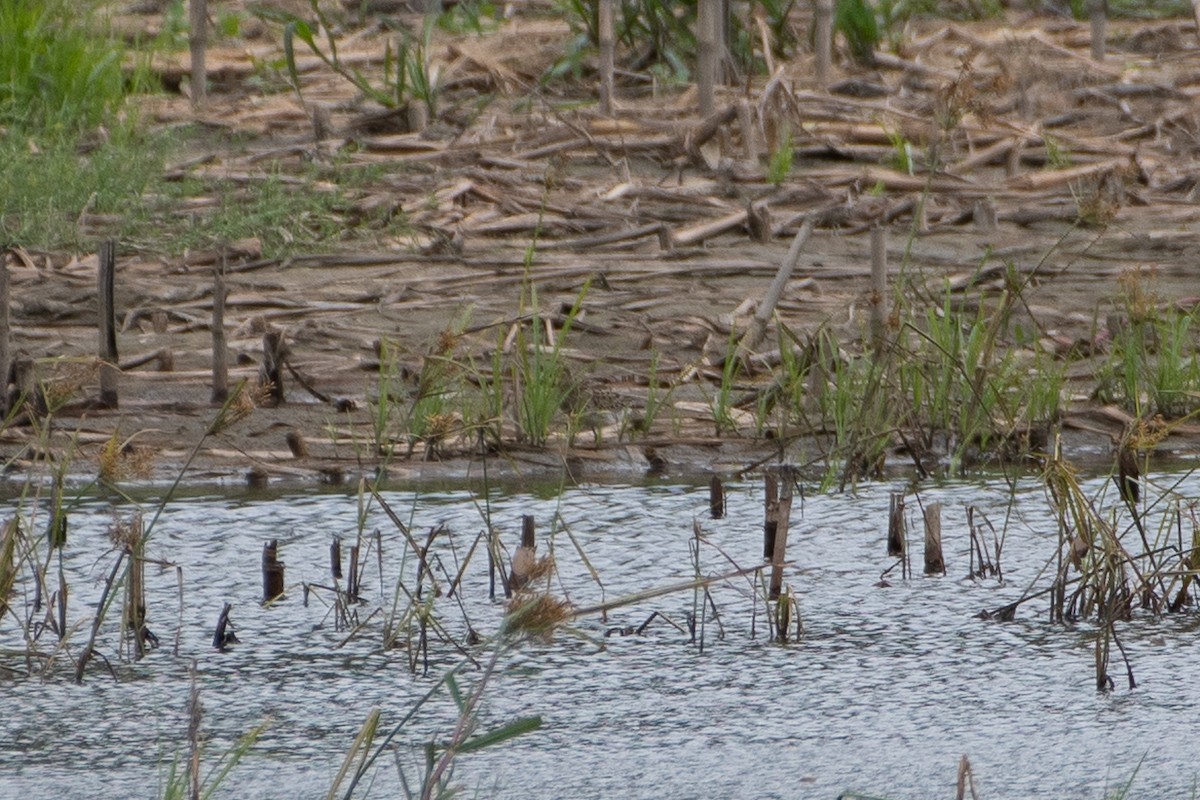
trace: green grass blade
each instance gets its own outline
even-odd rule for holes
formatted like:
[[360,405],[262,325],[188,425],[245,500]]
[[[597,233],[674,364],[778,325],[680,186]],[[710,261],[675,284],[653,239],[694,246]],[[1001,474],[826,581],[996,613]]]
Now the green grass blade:
[[543,720],[539,714],[534,716],[520,718],[467,741],[458,747],[458,753],[469,753],[486,748],[534,731],[540,728]]

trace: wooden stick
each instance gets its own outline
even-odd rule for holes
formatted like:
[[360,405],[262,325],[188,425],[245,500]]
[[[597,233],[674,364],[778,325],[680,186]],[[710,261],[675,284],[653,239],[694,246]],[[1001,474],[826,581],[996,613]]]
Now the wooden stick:
[[1106,52],[1107,0],[1089,0],[1089,10],[1091,37],[1091,58],[1098,62],[1104,62]]
[[1032,144],[1037,143],[1037,139],[1026,139],[1022,137],[1008,137],[981,148],[954,165],[952,170],[957,174],[964,174],[994,162],[1005,161],[1014,148],[1019,150],[1026,143]]
[[748,215],[747,211],[743,209],[729,214],[716,220],[710,220],[699,223],[672,233],[670,237],[671,243],[676,247],[684,247],[696,244],[746,223]]
[[647,600],[666,595],[705,587],[714,583],[725,581],[764,570],[765,564],[735,569],[718,575],[695,578],[620,597],[600,604],[572,609],[571,613],[572,619],[595,614],[604,614],[616,608],[637,603],[643,603]]
[[1074,181],[1098,176],[1108,172],[1122,169],[1131,162],[1126,158],[1115,158],[1092,164],[1052,171],[1023,174],[1007,181],[1008,188],[1030,191],[1043,190],[1063,185]]
[[539,243],[539,250],[567,249],[572,250],[586,250],[605,245],[631,241],[644,237],[657,234],[663,229],[663,222],[654,222],[631,228],[574,239],[562,240],[547,240]]
[[172,372],[174,365],[174,357],[169,348],[162,348],[152,352],[137,356],[122,362],[119,366],[120,372],[126,372],[136,369],[152,362],[157,362],[159,371],[164,372]]
[[211,402],[216,405],[223,405],[228,398],[228,378],[227,347],[224,320],[227,293],[224,277],[224,255],[221,267],[215,271],[212,310],[211,332],[212,340],[212,385]]
[[207,79],[206,58],[207,36],[207,0],[189,0],[190,35],[189,40],[191,60],[191,99],[194,108],[201,109],[205,105],[207,97]]
[[613,112],[615,57],[614,6],[615,0],[599,0],[598,19],[598,30],[600,53],[600,109],[602,114],[610,116]]
[[719,18],[720,14],[720,0],[698,0],[697,17],[697,80],[699,113],[703,118],[712,114],[715,108],[715,87],[717,76]]
[[99,256],[98,281],[99,325],[100,392],[99,403],[101,408],[118,409],[118,357],[116,339],[115,306],[115,242],[108,240],[101,245]]
[[832,65],[833,15],[833,0],[816,0],[815,20],[816,80],[819,89],[824,90],[829,84]]
[[[701,161],[700,148],[737,116],[737,105],[731,104],[706,116],[698,125],[686,131],[682,135],[674,137],[674,143],[682,153],[686,154],[694,160]],[[622,150],[628,149],[623,141],[620,146]]]
[[757,310],[749,328],[737,347],[737,357],[744,357],[761,343],[765,335],[766,328],[783,293],[787,283],[798,262],[801,253],[813,230],[814,220],[810,217],[805,219],[801,227],[794,238],[788,252],[767,293]]

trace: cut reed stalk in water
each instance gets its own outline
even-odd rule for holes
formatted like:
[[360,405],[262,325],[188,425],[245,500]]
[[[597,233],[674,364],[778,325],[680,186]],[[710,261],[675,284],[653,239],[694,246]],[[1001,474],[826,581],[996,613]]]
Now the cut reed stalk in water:
[[521,543],[513,553],[509,583],[513,591],[518,591],[525,587],[531,579],[536,567],[536,545],[535,522],[533,515],[522,515],[522,534]]
[[360,581],[361,577],[360,564],[360,545],[357,543],[349,548],[349,569],[347,577],[346,592],[346,596],[350,601],[357,602],[360,596]]
[[157,639],[146,624],[147,612],[145,589],[145,576],[144,543],[139,536],[137,541],[127,548],[127,556],[129,560],[129,569],[126,579],[126,592],[123,619],[123,623],[128,635],[132,637],[134,657],[140,660],[145,654],[147,645],[156,643]]
[[925,565],[924,570],[926,575],[939,574],[946,575],[946,569],[943,554],[941,531],[941,503],[932,503],[925,507],[923,511],[925,536],[924,561]]
[[269,483],[269,474],[265,469],[256,466],[247,471],[245,478],[247,487],[253,490],[265,490]]
[[768,469],[764,475],[764,535],[763,558],[769,561],[773,559],[775,550],[775,541],[777,533],[778,521],[779,488],[776,474]]
[[893,492],[890,497],[887,544],[887,556],[905,556],[905,550],[905,502],[903,493]]
[[778,467],[779,479],[779,495],[776,513],[776,527],[773,544],[772,569],[770,579],[768,600],[779,600],[782,586],[783,569],[787,559],[786,552],[794,483],[792,469],[787,466]]
[[722,519],[725,513],[725,494],[723,484],[719,475],[713,475],[710,482],[710,516],[714,519]]
[[969,791],[971,800],[978,800],[974,779],[972,767],[966,755],[963,755],[960,760],[957,777],[956,788],[956,800],[965,800]]
[[270,603],[283,595],[285,586],[285,564],[278,560],[278,540],[271,540],[264,545],[262,557],[263,603]]

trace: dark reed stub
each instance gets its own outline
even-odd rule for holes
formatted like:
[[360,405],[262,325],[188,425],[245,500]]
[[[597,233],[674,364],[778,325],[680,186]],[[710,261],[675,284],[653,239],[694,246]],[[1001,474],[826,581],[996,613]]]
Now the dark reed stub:
[[794,478],[791,466],[784,465],[772,469],[777,474],[776,483],[778,495],[771,512],[774,522],[774,528],[771,559],[772,567],[769,582],[768,599],[773,600],[780,600],[783,583],[783,572],[787,557],[787,545],[790,523],[790,515],[793,498]]
[[118,354],[116,337],[115,290],[116,250],[115,242],[108,240],[101,245],[99,256],[98,279],[100,386],[99,408],[114,409],[118,408]]
[[763,558],[768,561],[772,558],[774,553],[777,524],[777,514],[779,493],[777,480],[774,473],[767,471],[764,476],[764,535]]
[[225,652],[231,644],[239,642],[235,634],[234,627],[230,618],[230,614],[232,607],[231,603],[225,602],[215,629],[212,644],[214,648],[221,652]]
[[263,603],[269,603],[279,598],[284,594],[285,578],[285,564],[278,560],[278,545],[277,540],[271,540],[264,545],[262,560],[263,592]]
[[330,555],[331,571],[332,577],[336,580],[340,580],[343,576],[341,557],[341,541],[340,537],[336,537],[330,546]]
[[246,479],[247,487],[254,490],[262,490],[267,488],[269,480],[269,476],[266,470],[259,467],[254,467],[249,470],[246,475]]
[[900,493],[891,493],[890,502],[887,545],[887,555],[892,556],[903,556],[905,552],[905,530],[906,526],[904,513],[905,505],[904,495]]
[[290,430],[286,435],[286,442],[293,457],[299,459],[308,457],[309,453],[307,443],[302,434],[294,430]]
[[710,482],[710,514],[713,519],[720,519],[724,517],[725,513],[725,495],[722,481],[718,475],[713,475]]

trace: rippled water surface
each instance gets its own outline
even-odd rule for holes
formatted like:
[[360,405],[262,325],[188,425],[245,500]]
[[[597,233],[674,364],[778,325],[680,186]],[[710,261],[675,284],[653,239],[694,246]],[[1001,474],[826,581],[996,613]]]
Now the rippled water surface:
[[[1123,665],[1114,651],[1114,693],[1095,692],[1092,627],[1050,625],[1043,601],[1032,601],[1011,624],[983,621],[975,614],[1018,599],[1029,585],[1045,585],[1058,534],[1043,491],[1035,481],[1010,490],[997,480],[948,484],[922,491],[922,500],[942,502],[949,576],[903,580],[893,572],[881,588],[890,486],[868,486],[851,495],[796,498],[787,581],[798,595],[806,633],[799,643],[773,645],[745,578],[713,589],[721,624],[707,622],[703,652],[669,622],[656,618],[642,635],[605,637],[608,628],[641,625],[655,610],[683,627],[694,598],[690,590],[636,603],[504,656],[487,693],[482,715],[492,723],[527,714],[543,715],[541,730],[500,747],[461,758],[456,777],[484,798],[831,798],[848,790],[899,798],[952,798],[959,757],[969,755],[982,798],[1101,798],[1133,777],[1133,797],[1189,797],[1198,779],[1195,706],[1200,676],[1200,619],[1194,612],[1118,624],[1139,687],[1126,690]],[[196,497],[172,502],[155,526],[146,556],[171,565],[147,568],[149,623],[163,645],[136,665],[117,658],[115,629],[100,639],[115,675],[98,658],[83,686],[71,684],[67,667],[46,681],[0,673],[0,798],[155,797],[186,746],[188,665],[195,659],[210,763],[259,723],[267,728],[218,794],[230,798],[322,798],[370,709],[382,709],[381,729],[390,729],[459,655],[450,643],[434,640],[430,677],[410,674],[406,649],[382,651],[383,625],[400,574],[410,587],[415,566],[396,527],[376,506],[369,509],[365,529],[382,531],[382,564],[371,554],[358,633],[336,630],[325,594],[315,593],[305,607],[301,583],[328,584],[329,543],[355,536],[360,500],[351,494],[307,494],[281,497]],[[449,528],[433,548],[451,575],[465,560],[488,515],[512,547],[524,513],[539,520],[539,554],[553,547],[559,570],[553,591],[582,606],[687,579],[694,573],[688,546],[697,520],[707,534],[700,569],[710,575],[760,561],[762,487],[748,483],[729,487],[729,513],[724,520],[709,520],[706,485],[586,486],[529,494],[458,490],[386,493],[385,497],[421,541],[435,525]],[[105,537],[115,506],[98,499],[82,501],[73,513],[65,566],[72,606],[71,655],[78,655],[113,559]],[[463,605],[441,596],[433,607],[450,635],[463,642],[467,624],[486,635],[496,630],[503,608],[489,600],[486,560],[477,550],[464,572]],[[968,580],[966,504],[975,504],[1005,536],[1003,582]],[[417,763],[412,745],[451,732],[455,707],[444,699],[430,706],[398,738],[404,767]],[[288,597],[270,608],[260,607],[262,545],[274,537],[287,567]],[[213,628],[224,601],[231,603],[240,644],[224,654],[210,648]],[[394,763],[381,761],[369,797],[401,796]],[[0,650],[22,647],[10,616],[0,621]],[[1200,496],[1200,481],[1188,478],[1173,488],[1184,499]],[[22,584],[12,598],[20,606],[32,588]],[[1105,484],[1098,478],[1084,487],[1099,497]]]

